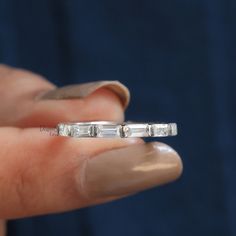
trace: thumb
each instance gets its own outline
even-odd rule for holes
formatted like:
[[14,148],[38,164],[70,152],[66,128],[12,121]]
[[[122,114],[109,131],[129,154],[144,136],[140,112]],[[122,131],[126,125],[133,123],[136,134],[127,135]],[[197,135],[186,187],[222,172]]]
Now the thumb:
[[75,209],[108,201],[172,181],[180,175],[182,169],[182,165],[179,156],[173,149],[166,145],[159,143],[153,143],[145,144],[139,139],[77,139],[54,136],[50,136],[41,132],[36,128],[19,129],[15,128],[0,128],[0,190],[0,218],[5,219],[64,211]]

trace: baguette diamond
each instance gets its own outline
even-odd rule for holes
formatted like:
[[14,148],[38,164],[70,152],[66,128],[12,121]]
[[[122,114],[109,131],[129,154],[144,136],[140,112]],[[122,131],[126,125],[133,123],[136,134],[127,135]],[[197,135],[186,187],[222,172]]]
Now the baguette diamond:
[[123,133],[124,137],[147,137],[149,136],[148,129],[148,124],[128,124],[128,123],[123,126]]
[[58,124],[57,128],[57,132],[59,136],[70,136],[70,126],[69,126],[65,124],[61,124],[63,123],[59,124]]
[[74,125],[71,126],[71,131],[70,135],[73,137],[90,137],[92,132],[92,126],[90,125],[82,125],[80,126]]
[[96,128],[96,133],[97,137],[108,137],[106,138],[113,137],[120,137],[120,126],[114,125],[97,125]]

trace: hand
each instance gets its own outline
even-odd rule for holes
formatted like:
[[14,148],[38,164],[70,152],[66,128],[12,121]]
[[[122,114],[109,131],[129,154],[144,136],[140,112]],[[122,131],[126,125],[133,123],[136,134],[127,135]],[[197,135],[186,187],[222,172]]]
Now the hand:
[[40,132],[39,127],[55,127],[57,123],[64,121],[109,120],[122,121],[124,117],[124,110],[129,100],[128,90],[121,84],[117,82],[98,83],[79,85],[58,89],[51,83],[39,76],[23,70],[15,69],[1,65],[0,70],[0,92],[1,96],[0,113],[0,218],[7,219],[42,214],[65,211],[114,200],[143,190],[152,187],[172,181],[180,175],[182,170],[182,163],[177,153],[167,145],[158,142],[146,144],[140,139],[81,139],[53,136],[46,132]]

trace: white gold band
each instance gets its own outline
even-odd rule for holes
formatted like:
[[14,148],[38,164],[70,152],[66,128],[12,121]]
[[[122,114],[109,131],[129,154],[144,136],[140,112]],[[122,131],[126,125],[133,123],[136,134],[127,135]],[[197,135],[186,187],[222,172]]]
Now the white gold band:
[[118,123],[106,121],[95,121],[93,122],[60,123],[57,126],[57,134],[60,136],[66,136],[80,138],[119,138],[140,137],[160,137],[173,136],[177,135],[177,123],[136,123],[132,122]]

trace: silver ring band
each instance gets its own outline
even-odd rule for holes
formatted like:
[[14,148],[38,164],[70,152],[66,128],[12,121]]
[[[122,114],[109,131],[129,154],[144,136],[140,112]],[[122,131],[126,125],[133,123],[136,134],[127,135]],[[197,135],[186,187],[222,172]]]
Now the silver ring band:
[[57,126],[57,134],[60,136],[65,136],[79,138],[118,138],[141,137],[162,137],[173,136],[177,135],[177,123],[138,123],[132,122],[118,123],[106,121],[95,121],[93,122],[79,122],[71,123],[73,122],[63,123],[59,123]]

